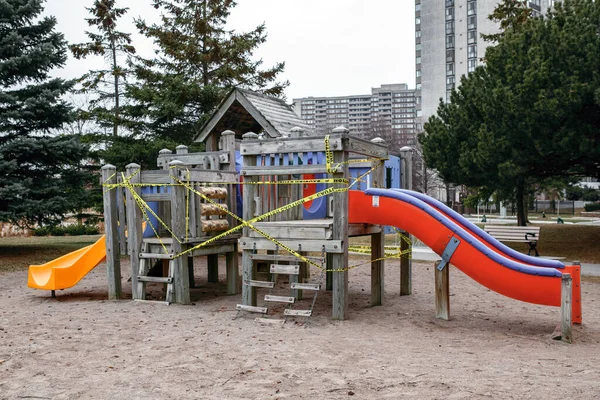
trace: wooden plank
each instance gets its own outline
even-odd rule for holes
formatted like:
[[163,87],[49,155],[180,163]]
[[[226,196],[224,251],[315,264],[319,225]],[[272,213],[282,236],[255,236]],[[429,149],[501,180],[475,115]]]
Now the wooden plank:
[[138,258],[145,259],[169,259],[169,260],[174,258],[174,254],[172,253],[166,254],[162,253],[140,253]]
[[299,275],[300,266],[298,265],[289,265],[271,264],[270,267],[270,273],[275,274]]
[[568,343],[572,343],[572,278],[570,274],[564,273],[562,277],[561,290],[561,339]]
[[159,304],[166,305],[170,305],[170,302],[166,301],[144,300],[146,299],[134,299],[134,302],[139,303]]
[[169,201],[171,200],[171,196],[170,193],[142,193],[141,196],[144,201],[148,202]]
[[223,163],[229,163],[229,152],[225,151],[216,151],[212,152],[193,153],[183,154],[160,154],[157,160],[158,167],[168,166],[169,163],[174,160],[181,161],[184,165],[189,166],[202,165],[203,161],[206,157],[216,157],[217,160],[223,160],[222,164]]
[[[302,227],[280,226],[265,224],[263,223],[259,228],[258,224],[256,227],[270,236],[279,239],[317,240],[329,240],[332,236],[332,232],[330,228],[318,228],[320,227],[312,228]],[[251,231],[249,237],[264,237],[263,235],[255,231]]]
[[323,174],[327,172],[327,169],[325,165],[312,165],[292,166],[272,166],[268,167],[262,166],[248,166],[243,168],[239,173],[243,176],[254,176],[277,175],[290,175],[313,174]]
[[412,260],[408,251],[411,245],[408,241],[412,241],[409,232],[402,232],[404,238],[401,238],[400,243],[400,248],[402,255],[400,259],[400,296],[411,295],[412,291]]
[[[237,172],[232,171],[216,170],[204,170],[194,169],[189,171],[189,180],[193,182],[218,183],[236,182],[239,180]],[[184,170],[180,170],[177,177],[180,181],[187,182],[188,178],[188,172]]]
[[153,237],[151,238],[143,238],[143,243],[154,244],[156,244],[160,245],[161,243],[164,244],[168,246],[172,244],[174,239],[170,238],[159,238]]
[[[126,196],[126,201],[128,205],[127,209],[128,247],[130,258],[131,277],[132,289],[132,295],[133,299],[141,299],[142,294],[138,292],[138,282],[137,278],[140,264],[140,260],[138,256],[141,251],[142,239],[142,213],[140,209],[137,205],[132,193],[128,190]],[[142,172],[138,173],[141,167],[137,164],[132,163],[126,166],[126,177],[130,177],[128,182],[135,184],[140,182]],[[132,190],[139,195],[141,191],[141,187],[135,187]]]
[[224,245],[209,245],[195,249],[191,252],[194,257],[199,256],[205,256],[211,254],[227,254],[234,251],[235,244],[228,244]]
[[383,158],[388,156],[388,151],[387,146],[380,144],[375,143],[365,140],[357,138],[352,136],[348,136],[348,140],[344,150],[348,151],[352,153],[360,154],[368,157],[377,158]]
[[292,284],[291,282],[291,289],[298,290],[306,290],[319,291],[320,289],[320,284],[299,283],[297,283],[293,282]]
[[[313,152],[325,152],[325,142],[324,137],[302,137],[300,138],[280,138],[268,140],[243,140],[240,146],[240,151],[244,156],[249,155],[276,154],[292,153],[303,152],[309,149]],[[337,150],[341,149],[342,142],[340,136],[336,136],[330,135],[330,150]]]
[[254,322],[259,323],[265,325],[283,325],[285,322],[286,321],[282,319],[264,318],[255,318]]
[[295,297],[282,296],[266,295],[265,294],[264,301],[267,302],[275,302],[280,303],[293,304],[295,301]]
[[383,233],[380,233],[371,235],[371,306],[378,306],[383,304],[384,296],[384,260],[380,259],[384,256],[384,237]]
[[297,310],[288,309],[284,310],[284,316],[295,316],[310,317],[312,314],[312,310]]
[[[289,240],[280,240],[279,242],[292,249],[297,250],[301,246],[302,251],[315,252],[321,252],[324,246],[327,253],[343,253],[347,247],[342,244],[342,240],[295,240],[291,239]],[[241,240],[241,248],[244,250],[277,250],[277,245],[271,241],[265,238],[257,238],[243,237]],[[283,250],[280,247],[279,250]]]
[[349,224],[348,231],[348,235],[351,237],[370,235],[374,234],[378,234],[382,232],[382,228],[378,225],[362,224]]
[[160,277],[142,276],[138,276],[138,281],[140,282],[161,283],[169,284],[173,283],[173,278],[171,277]]
[[244,285],[252,286],[254,287],[269,288],[273,288],[274,286],[274,282],[266,281],[248,280],[250,281],[244,281]]
[[[243,236],[241,240],[242,256],[242,280],[254,280],[256,267],[251,257],[254,250],[253,243],[245,239],[249,234],[249,228],[243,227]],[[243,218],[246,222],[253,218],[256,211],[256,204],[253,199],[257,196],[257,185],[244,185],[243,196]],[[256,305],[256,288],[249,286],[242,285],[242,303],[245,305]],[[244,154],[243,161],[244,166],[253,165],[256,163],[256,156],[246,155],[242,152]],[[251,177],[249,178],[244,178],[245,182],[258,182],[258,177]],[[239,147],[242,148],[244,144],[249,139],[243,139]],[[260,239],[255,239],[254,243]],[[248,247],[244,246],[248,243]],[[253,136],[248,134],[246,135]]]
[[[120,253],[121,248],[119,242],[118,212],[117,191],[123,190],[119,187],[103,191],[103,196],[106,245],[106,257],[108,292],[108,298],[111,300],[120,299],[122,294],[121,279]],[[117,184],[116,169],[113,165],[106,165],[101,168],[102,178],[102,182],[108,184]]]
[[236,310],[249,312],[266,314],[267,312],[267,308],[265,307],[259,307],[246,305],[238,304],[236,306]]
[[440,272],[437,267],[441,261],[436,261],[433,268],[435,276],[435,292],[436,314],[436,318],[440,319],[449,320],[450,316],[449,289],[449,265],[446,265]]
[[[342,320],[346,319],[348,310],[348,269],[348,247],[344,245],[342,251],[332,255],[332,269],[338,271],[333,273],[333,283],[332,318],[336,320]],[[338,240],[344,243],[348,243],[348,191],[333,193],[333,239]],[[348,151],[336,151],[333,155],[333,160],[334,164],[341,163],[341,167],[339,167],[337,173],[333,174],[332,178],[347,178],[349,175],[349,167],[347,163],[349,156]],[[348,148],[347,130],[345,130],[341,148],[346,149]],[[303,246],[302,249],[310,251]]]
[[[298,257],[294,256],[284,256],[268,254],[252,254],[250,259],[257,261],[271,261],[299,262],[301,261]],[[324,257],[304,256],[307,259],[315,263],[323,265],[324,261]]]
[[[218,281],[218,260],[219,262],[218,254],[211,254],[207,256],[207,271],[208,269],[207,275],[208,273],[207,281],[210,283],[217,283]],[[225,222],[227,222],[226,219]]]
[[238,247],[237,242],[231,246],[233,246],[232,250],[224,252],[226,257],[226,268],[227,290],[227,295],[233,295],[238,294],[239,290],[239,273],[238,258],[239,260],[238,251]]
[[[173,275],[174,281],[173,285],[174,297],[174,302],[180,304],[191,304],[190,296],[189,269],[188,257],[179,257],[171,261],[173,268]],[[171,228],[173,235],[179,238],[184,238],[186,235],[186,208],[185,193],[186,189],[182,186],[175,186],[171,188],[172,201],[171,199]],[[172,253],[179,254],[188,246],[175,240],[172,242]],[[176,177],[182,171],[176,167],[169,170],[171,176]],[[177,166],[173,162],[172,166]]]
[[[173,183],[168,170],[152,170],[150,171],[143,171],[139,174],[141,177],[139,181],[139,178],[137,183],[162,184],[168,184]],[[130,176],[129,174],[126,175]]]

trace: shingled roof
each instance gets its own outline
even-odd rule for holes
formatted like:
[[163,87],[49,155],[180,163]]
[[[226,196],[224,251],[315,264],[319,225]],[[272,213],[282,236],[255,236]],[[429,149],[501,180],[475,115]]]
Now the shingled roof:
[[263,133],[269,137],[278,137],[289,133],[292,128],[299,127],[305,130],[306,134],[312,134],[311,129],[293,111],[282,99],[266,96],[246,89],[234,88],[221,103],[211,117],[203,126],[194,141],[199,142],[204,142],[208,135],[214,132],[218,133],[229,130],[235,131],[237,137],[241,139],[241,135],[247,132]]

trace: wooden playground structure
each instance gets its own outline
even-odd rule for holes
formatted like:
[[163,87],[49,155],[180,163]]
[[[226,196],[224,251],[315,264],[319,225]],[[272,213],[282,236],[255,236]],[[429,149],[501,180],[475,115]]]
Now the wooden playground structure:
[[[110,164],[102,168],[104,186],[109,190],[104,191],[109,298],[121,298],[120,251],[128,251],[131,262],[132,297],[137,300],[146,300],[146,283],[166,284],[165,302],[190,304],[190,286],[193,282],[193,257],[207,256],[209,282],[218,281],[218,258],[221,253],[226,256],[227,294],[237,294],[241,285],[242,299],[237,311],[267,313],[266,307],[257,307],[257,288],[272,288],[272,283],[257,280],[257,262],[269,262],[271,273],[289,275],[292,296],[265,296],[265,302],[292,303],[306,291],[319,291],[321,284],[306,284],[310,265],[319,267],[326,278],[326,288],[333,291],[332,318],[345,320],[348,310],[348,260],[349,238],[355,236],[369,236],[371,244],[371,305],[383,304],[384,282],[384,232],[380,225],[348,224],[348,191],[355,183],[368,180],[369,187],[383,187],[386,179],[382,161],[388,157],[387,149],[380,139],[369,141],[350,136],[346,128],[338,127],[327,137],[307,136],[301,128],[294,128],[289,135],[267,139],[249,131],[239,141],[231,130],[206,137],[207,152],[189,154],[186,146],[179,146],[175,154],[168,150],[161,150],[157,161],[162,170],[147,171],[132,163],[120,174]],[[327,201],[326,218],[303,220],[303,204],[309,201]],[[410,258],[404,257],[401,264],[402,294],[410,294]],[[243,183],[242,218],[236,216],[236,193],[241,176]],[[148,276],[150,266],[163,262],[163,276]],[[368,169],[361,177],[351,178],[351,164]],[[311,316],[311,310],[286,310],[286,316]],[[311,183],[321,189],[304,199],[303,191]],[[142,222],[152,225],[153,237],[143,237]],[[239,282],[238,243],[242,252],[242,282]],[[236,171],[236,149],[243,158],[243,165]],[[408,184],[409,176],[403,173],[404,186]],[[159,203],[157,208],[148,206],[149,202]],[[120,226],[127,226],[127,238]],[[160,222],[150,224],[152,218]]]

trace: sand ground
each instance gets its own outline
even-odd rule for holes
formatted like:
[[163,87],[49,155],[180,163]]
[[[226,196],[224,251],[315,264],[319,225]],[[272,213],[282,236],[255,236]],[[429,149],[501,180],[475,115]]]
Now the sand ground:
[[[600,283],[596,280],[583,282],[583,326],[575,326],[573,345],[550,339],[560,317],[558,308],[536,306],[508,299],[482,287],[455,269],[451,268],[451,321],[435,320],[433,267],[431,263],[414,263],[412,296],[399,296],[398,262],[387,263],[385,305],[370,308],[370,268],[366,266],[350,271],[350,313],[347,321],[331,321],[331,293],[320,291],[311,323],[289,320],[284,326],[265,326],[254,322],[254,315],[243,315],[234,320],[240,296],[225,296],[224,274],[218,284],[206,282],[206,271],[200,260],[195,264],[198,288],[193,291],[195,305],[185,306],[106,300],[105,268],[102,264],[75,287],[58,293],[57,299],[49,299],[49,293],[26,288],[26,271],[0,274],[0,399],[197,399],[246,399],[382,398],[457,399],[468,398],[543,399],[566,398],[589,399],[600,397]],[[128,266],[124,262],[124,288],[129,297]],[[156,286],[151,292],[158,297],[163,288]]]

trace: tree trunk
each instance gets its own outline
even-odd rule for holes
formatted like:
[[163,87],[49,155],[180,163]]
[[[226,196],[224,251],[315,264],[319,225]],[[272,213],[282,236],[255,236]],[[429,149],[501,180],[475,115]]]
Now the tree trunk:
[[117,57],[115,43],[114,38],[111,38],[111,48],[113,59],[113,67],[114,83],[115,105],[114,113],[113,130],[113,136],[118,136],[118,130],[120,114],[119,93],[119,72],[117,69]]
[[526,226],[527,218],[526,214],[525,193],[524,182],[518,182],[516,189],[516,195],[517,217],[517,222],[518,226]]

